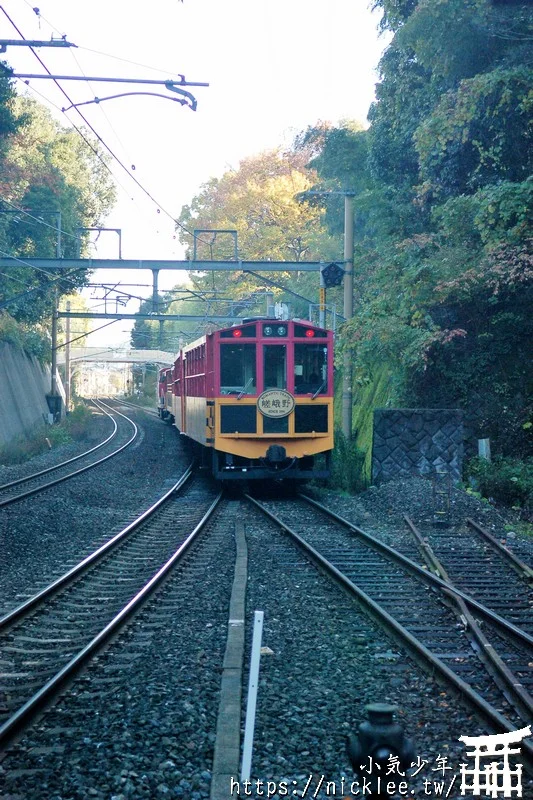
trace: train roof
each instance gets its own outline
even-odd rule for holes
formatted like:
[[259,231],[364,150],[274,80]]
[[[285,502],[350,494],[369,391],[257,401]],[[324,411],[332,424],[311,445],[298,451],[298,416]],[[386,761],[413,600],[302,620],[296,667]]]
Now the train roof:
[[230,330],[241,325],[259,322],[266,322],[290,324],[296,324],[308,326],[316,330],[329,330],[306,319],[295,318],[288,320],[281,320],[275,317],[263,316],[255,316],[240,319],[232,324],[203,335],[197,339],[183,346],[182,352],[187,352],[204,343],[208,337],[224,331]]

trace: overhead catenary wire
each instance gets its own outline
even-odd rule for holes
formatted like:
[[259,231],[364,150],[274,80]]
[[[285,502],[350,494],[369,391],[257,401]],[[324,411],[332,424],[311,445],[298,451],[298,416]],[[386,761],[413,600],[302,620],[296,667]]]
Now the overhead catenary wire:
[[[98,105],[99,109],[116,139],[130,161],[131,162],[132,160],[124,144],[121,140],[113,126],[107,114],[99,102]],[[87,84],[94,94],[94,90],[90,82],[87,78],[83,69],[73,49],[68,49],[71,55],[80,72],[87,80]]]
[[[19,293],[8,298],[0,303],[0,310],[23,298],[25,298],[42,291],[47,287],[40,285]],[[27,282],[16,277],[0,271],[0,274],[10,280],[21,284],[22,285],[27,286]],[[55,278],[51,278],[48,287],[52,284],[58,282],[63,279],[62,276],[56,276]]]
[[[42,59],[36,51],[30,44],[29,49],[33,54],[64,96],[98,140],[116,162],[126,173],[149,199],[154,203],[159,213],[162,212],[173,221],[175,225],[194,238],[200,241],[204,241],[192,231],[181,223],[161,204],[152,195],[131,172],[130,170],[109,146],[87,119],[83,113],[77,108],[68,94],[52,74]],[[86,143],[97,156],[108,171],[113,175],[109,165],[105,162],[80,129],[73,123],[69,120],[73,126]],[[27,41],[24,35],[13,20],[6,11],[4,7],[0,7],[6,17],[18,34],[23,40]],[[62,113],[66,113],[64,109],[61,109]]]
[[[58,275],[42,269],[25,260],[4,251],[0,249],[0,256],[12,259],[22,265],[30,268],[37,272],[44,274],[49,280],[48,286],[64,281],[69,283],[77,290],[80,288],[77,282],[69,277],[79,271],[78,269],[71,270],[63,274]],[[0,304],[0,309],[4,308],[22,298],[27,297],[45,289],[47,287],[42,286],[33,286],[25,291],[7,299]],[[14,276],[3,272],[1,274],[11,280],[26,286],[28,283]]]
[[[114,180],[117,184],[131,200],[131,193],[119,179],[111,170],[106,162],[102,159],[101,155],[86,138],[81,130],[67,117],[69,123],[72,127],[81,137],[103,165],[112,176]],[[64,110],[53,101],[37,89],[27,81],[19,78],[22,83],[35,94],[44,100],[48,104],[61,113],[65,114]]]
[[[171,74],[170,72],[153,66],[123,58],[112,54],[89,48],[78,45],[77,49],[82,50],[106,57],[114,60],[140,67],[144,69],[166,75]],[[27,6],[32,10],[39,20],[44,20],[56,34],[63,37],[63,32],[41,13],[41,9],[34,6],[32,4],[29,0],[24,0]],[[174,72],[173,74],[176,75],[179,73]]]
[[180,73],[169,71],[127,59],[80,45],[78,49],[109,58],[118,61],[140,67],[159,74],[167,76],[169,75],[179,75]]
[[[53,231],[61,233],[62,236],[66,236],[81,242],[81,237],[64,230],[54,225],[49,223],[17,205],[0,194],[0,201],[10,206],[18,212],[34,220],[36,224],[39,224],[52,229]],[[50,211],[56,212],[60,212],[60,209],[50,209]],[[88,243],[96,247],[95,242],[90,242]]]

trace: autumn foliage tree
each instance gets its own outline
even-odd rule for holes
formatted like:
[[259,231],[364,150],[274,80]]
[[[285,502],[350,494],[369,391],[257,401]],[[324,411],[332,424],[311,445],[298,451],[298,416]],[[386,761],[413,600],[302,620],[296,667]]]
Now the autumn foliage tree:
[[[305,168],[306,156],[300,151],[283,152],[277,149],[244,159],[237,169],[226,172],[221,178],[213,178],[203,186],[201,192],[183,209],[179,219],[179,237],[188,247],[188,256],[192,256],[193,240],[190,231],[204,229],[213,230],[236,230],[238,238],[238,257],[245,260],[282,261],[330,260],[337,257],[342,247],[337,236],[329,236],[322,219],[323,208],[302,198],[305,192],[310,189],[316,176]],[[195,273],[192,277],[195,285],[201,288],[216,288],[236,298],[246,296],[258,289],[258,282],[239,273],[212,273],[207,276]],[[203,260],[234,259],[234,240],[229,234],[198,234],[196,245],[197,258]],[[315,273],[267,273],[274,280],[289,283],[297,292],[316,300],[318,281]],[[299,312],[307,315],[308,311],[304,304]],[[295,304],[294,297],[286,297]],[[273,289],[282,298],[283,293]]]

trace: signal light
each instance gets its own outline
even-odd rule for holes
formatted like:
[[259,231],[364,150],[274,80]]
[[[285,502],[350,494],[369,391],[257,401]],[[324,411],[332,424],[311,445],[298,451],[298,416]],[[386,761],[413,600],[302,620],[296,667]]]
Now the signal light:
[[338,264],[334,262],[320,267],[320,269],[323,281],[323,287],[329,288],[337,286],[341,284],[345,273],[345,270]]
[[240,329],[235,329],[232,333],[233,337],[238,338],[240,338],[242,335],[242,330]]
[[315,333],[314,330],[310,329],[307,329],[305,333],[306,338],[310,338],[314,337]]

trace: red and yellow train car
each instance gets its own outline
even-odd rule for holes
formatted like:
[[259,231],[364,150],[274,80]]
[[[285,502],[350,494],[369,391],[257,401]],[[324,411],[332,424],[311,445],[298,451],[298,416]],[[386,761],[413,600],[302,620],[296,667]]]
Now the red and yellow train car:
[[173,366],[160,370],[158,407],[161,416],[172,421],[180,431],[210,451],[212,470],[215,477],[226,480],[279,478],[302,479],[325,477],[329,474],[329,456],[333,446],[333,333],[307,322],[296,320],[252,319],[205,336],[181,349]]

